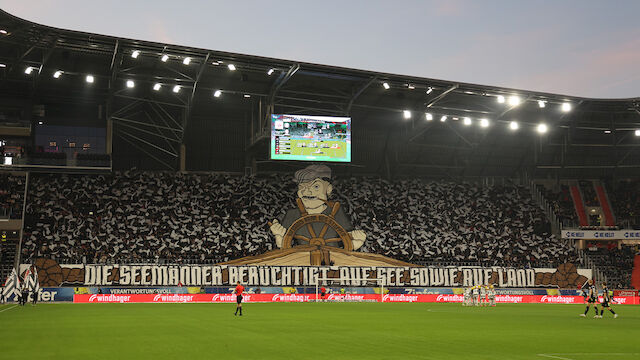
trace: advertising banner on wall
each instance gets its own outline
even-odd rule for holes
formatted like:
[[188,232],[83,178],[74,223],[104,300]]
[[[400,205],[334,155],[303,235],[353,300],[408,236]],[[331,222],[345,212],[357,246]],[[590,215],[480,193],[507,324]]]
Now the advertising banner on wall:
[[[74,303],[235,303],[237,297],[232,294],[134,294],[127,295],[122,294],[83,294],[74,296]],[[415,302],[438,303],[462,303],[463,295],[423,294],[415,294],[411,295],[401,294],[387,294],[383,295],[373,294],[328,294],[325,300],[331,302]],[[543,295],[496,295],[496,303],[535,303],[558,304],[583,304],[585,299],[581,296]],[[261,302],[307,302],[316,301],[316,294],[245,294],[242,301],[248,303]],[[640,304],[640,297],[621,297],[615,299],[616,304],[627,305]]]
[[640,230],[578,230],[562,230],[562,239],[575,239],[598,240],[640,240]]

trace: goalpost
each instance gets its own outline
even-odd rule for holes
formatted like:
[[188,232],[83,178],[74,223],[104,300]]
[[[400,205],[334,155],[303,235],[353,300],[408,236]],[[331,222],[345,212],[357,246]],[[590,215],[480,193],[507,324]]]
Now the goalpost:
[[[317,277],[315,284],[315,302],[326,301],[331,297],[331,301],[352,302],[377,301],[378,300],[365,300],[361,295],[372,293],[361,288],[373,288],[373,294],[379,295],[379,301],[383,302],[385,283],[385,278],[376,278],[368,279],[345,277],[332,278],[322,277]],[[322,298],[320,288],[325,287],[327,291],[325,298]]]

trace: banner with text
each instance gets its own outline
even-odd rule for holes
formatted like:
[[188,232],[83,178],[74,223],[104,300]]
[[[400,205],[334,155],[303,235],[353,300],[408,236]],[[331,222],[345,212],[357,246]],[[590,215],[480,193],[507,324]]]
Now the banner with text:
[[600,240],[640,240],[640,230],[562,230],[562,239],[577,239]]
[[[114,294],[73,295],[75,303],[236,303],[236,295],[230,294]],[[382,296],[374,294],[328,294],[324,300],[331,302],[412,302],[447,303],[461,303],[464,295],[420,294],[409,295],[403,294],[386,294]],[[581,296],[541,295],[496,295],[496,303],[538,303],[561,304],[583,304],[585,299]],[[319,300],[315,294],[245,294],[242,301],[248,303],[261,302],[309,302]],[[615,304],[632,305],[639,303],[640,298],[635,297],[623,297],[615,298]]]
[[498,287],[505,288],[515,287],[520,288],[543,287],[575,288],[583,285],[591,276],[591,269],[578,269],[572,264],[562,264],[556,269],[546,268],[524,269],[500,267],[386,267],[364,266],[246,266],[211,265],[157,265],[131,264],[109,265],[104,264],[86,265],[81,264],[71,265],[58,264],[52,261],[52,266],[47,266],[48,259],[37,267],[41,286],[53,287],[62,285],[95,286],[167,287],[174,286],[218,286],[233,285],[238,281],[247,286],[267,287],[272,286],[315,286],[319,278],[337,279],[328,285],[341,286],[379,286],[375,279],[383,279],[384,287],[465,287],[483,284],[494,284]]

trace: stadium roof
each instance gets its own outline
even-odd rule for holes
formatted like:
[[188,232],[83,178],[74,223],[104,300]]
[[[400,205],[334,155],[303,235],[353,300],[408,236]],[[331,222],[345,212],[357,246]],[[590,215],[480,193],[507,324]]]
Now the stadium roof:
[[[593,99],[344,68],[113,37],[54,28],[32,23],[1,11],[0,18],[0,78],[0,110],[7,114],[30,119],[22,110],[25,106],[44,105],[50,109],[65,105],[76,108],[98,106],[97,115],[83,116],[83,122],[113,120],[115,168],[142,167],[177,169],[183,144],[186,148],[186,167],[190,170],[241,171],[248,166],[264,170],[287,170],[292,163],[269,161],[268,156],[269,113],[348,115],[354,117],[353,163],[340,168],[347,173],[378,173],[382,175],[429,175],[455,178],[473,176],[559,176],[563,177],[638,176],[640,165],[637,149],[640,145],[636,130],[640,129],[640,98],[620,99]],[[549,126],[545,134],[536,133],[540,123]],[[512,130],[512,122],[518,122],[518,130]],[[89,75],[94,77],[92,83],[86,82]]]

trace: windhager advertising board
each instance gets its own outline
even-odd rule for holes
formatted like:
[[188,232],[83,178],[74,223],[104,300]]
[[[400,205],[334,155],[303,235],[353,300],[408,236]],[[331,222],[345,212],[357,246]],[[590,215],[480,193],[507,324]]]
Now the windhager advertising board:
[[[76,294],[72,300],[76,303],[233,303],[237,300],[235,294]],[[375,294],[349,294],[345,295],[329,294],[325,300],[338,302],[343,301],[396,302],[450,303],[460,303],[464,300],[462,295],[424,294],[386,294],[382,296]],[[496,303],[535,303],[558,304],[584,304],[584,298],[580,296],[548,295],[496,295]],[[315,301],[316,294],[243,294],[243,302],[249,303],[256,302],[306,302]],[[640,304],[640,296],[621,296],[615,298],[615,304]]]

